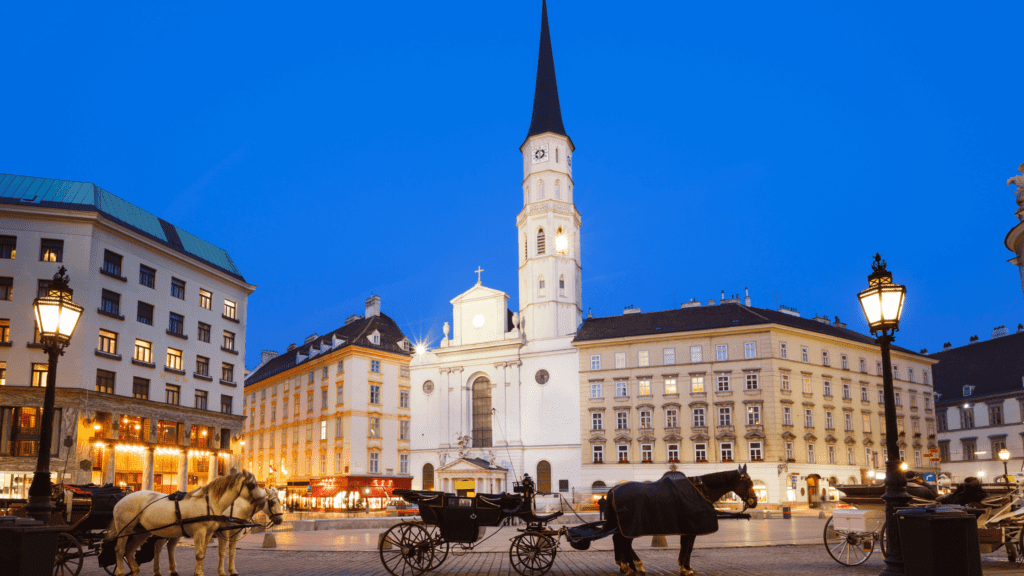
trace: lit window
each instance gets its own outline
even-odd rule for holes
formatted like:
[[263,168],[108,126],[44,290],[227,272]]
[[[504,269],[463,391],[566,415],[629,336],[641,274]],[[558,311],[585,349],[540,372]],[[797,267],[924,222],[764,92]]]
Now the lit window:
[[200,289],[199,293],[200,297],[200,306],[205,309],[210,310],[212,309],[212,292],[204,289]]
[[324,442],[327,438],[327,420],[321,420],[320,425],[320,440]]
[[40,247],[40,256],[39,260],[45,262],[63,262],[63,240],[53,239],[42,239]]
[[230,319],[237,319],[236,303],[230,300],[224,299],[224,310],[223,315]]
[[665,390],[664,394],[677,394],[677,382],[676,378],[665,378],[664,382]]
[[109,354],[117,354],[117,333],[116,333],[101,329],[99,330],[98,345],[98,351]]
[[648,379],[640,379],[638,382],[638,395],[643,396],[647,396],[651,395],[651,381]]
[[691,376],[691,391],[695,393],[704,393],[704,376]]
[[0,259],[15,259],[16,255],[16,250],[17,236],[12,236],[2,235],[0,238]]
[[175,370],[182,370],[182,351],[168,347],[167,352],[166,367]]
[[809,376],[805,376],[802,378],[803,386],[803,393],[812,393],[811,379]]
[[115,394],[115,373],[110,371],[102,370],[97,370],[95,391],[98,392],[110,394]]
[[381,435],[380,421],[380,417],[369,417],[369,436],[375,438],[379,438]]

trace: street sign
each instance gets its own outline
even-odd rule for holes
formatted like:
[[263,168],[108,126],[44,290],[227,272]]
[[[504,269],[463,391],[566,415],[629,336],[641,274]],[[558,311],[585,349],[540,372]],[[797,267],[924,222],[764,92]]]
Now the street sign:
[[941,462],[941,458],[930,458],[930,461],[935,462]]
[[923,478],[925,482],[934,483],[936,479],[936,477],[934,473],[928,472],[923,475]]
[[307,495],[311,495],[312,493],[312,487],[311,485],[307,485],[307,489],[306,491]]

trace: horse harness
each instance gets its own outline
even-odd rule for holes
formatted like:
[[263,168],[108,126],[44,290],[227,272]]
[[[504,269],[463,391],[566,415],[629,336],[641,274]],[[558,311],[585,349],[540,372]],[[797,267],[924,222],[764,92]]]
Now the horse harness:
[[[174,526],[178,526],[184,537],[192,537],[186,530],[186,525],[200,522],[215,521],[222,523],[234,523],[239,525],[222,528],[216,530],[243,528],[259,525],[247,523],[244,519],[236,518],[232,516],[218,515],[211,513],[209,494],[204,494],[206,503],[207,515],[191,518],[183,518],[180,509],[180,503],[189,493],[180,491],[150,502],[136,517],[137,519],[145,509],[161,499],[168,499],[174,503],[176,521],[156,528],[148,529],[136,523],[132,533],[147,532],[153,532]],[[229,513],[233,513],[234,502],[240,497],[242,488],[246,487],[246,483],[240,483],[238,492],[232,502]],[[119,535],[115,538],[122,538],[132,535]]]

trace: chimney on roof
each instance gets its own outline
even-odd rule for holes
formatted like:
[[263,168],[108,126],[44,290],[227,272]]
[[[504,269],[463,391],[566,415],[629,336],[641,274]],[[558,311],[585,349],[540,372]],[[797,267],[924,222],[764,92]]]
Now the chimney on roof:
[[715,304],[715,300],[713,299],[709,299],[708,304],[710,306],[714,306]]
[[309,336],[306,337],[304,341],[304,345],[308,344],[318,338],[320,336],[316,333],[314,333]]
[[720,300],[725,300],[725,294],[723,289],[721,292],[721,296]]
[[294,343],[292,343],[287,346],[287,351],[291,351],[296,349],[297,347],[298,346]]
[[362,318],[362,316],[355,314],[357,315],[352,315],[347,318],[346,317],[345,324],[346,326],[355,321],[363,319]]
[[830,320],[826,317],[822,316],[820,317],[816,315],[813,319],[813,320],[827,325],[831,325],[831,324]]
[[976,335],[974,335],[970,337],[970,343],[974,343],[978,341],[979,341],[979,337]]
[[380,316],[381,300],[378,295],[371,295],[366,301],[365,316],[367,318]]
[[950,342],[947,342],[943,344],[943,351],[948,350],[952,348],[952,346]]
[[589,319],[593,318],[592,311],[592,309],[588,307],[588,311],[587,318]]
[[1024,333],[1024,323],[1020,323],[1018,324],[1017,333]]
[[276,351],[264,350],[261,354],[261,364],[265,364],[279,355]]
[[701,306],[701,302],[691,298],[691,302],[685,302],[681,304],[681,308],[688,308],[699,307]]
[[833,325],[840,328],[846,328],[846,324],[840,321],[839,317],[835,316],[834,320]]
[[745,287],[745,291],[744,304],[746,306],[751,306],[751,299],[749,295],[749,288]]
[[801,316],[796,308],[784,305],[779,305],[778,312],[797,317]]
[[626,307],[625,306],[623,314],[632,314],[641,313],[641,309],[640,308],[636,308],[632,305],[630,305]]
[[925,348],[924,348],[920,350],[920,354],[923,355],[927,355],[928,353],[927,349]]
[[994,328],[992,332],[992,339],[993,339],[1009,335],[1009,332],[1005,325],[1003,325]]

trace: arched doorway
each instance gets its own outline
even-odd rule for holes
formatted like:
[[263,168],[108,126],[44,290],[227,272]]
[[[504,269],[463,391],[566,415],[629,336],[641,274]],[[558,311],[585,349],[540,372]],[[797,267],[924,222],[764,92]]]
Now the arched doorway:
[[551,466],[549,462],[545,460],[543,460],[537,463],[537,478],[536,483],[538,492],[545,493],[551,492]]
[[806,477],[807,487],[806,495],[809,508],[819,508],[821,504],[821,495],[819,489],[821,482],[821,477],[817,474],[811,474]]
[[434,469],[432,464],[428,463],[423,466],[423,478],[422,482],[423,490],[434,490]]
[[474,380],[472,387],[473,402],[472,443],[474,448],[484,448],[492,446],[492,416],[491,411],[492,407],[491,384],[487,376],[480,376]]

